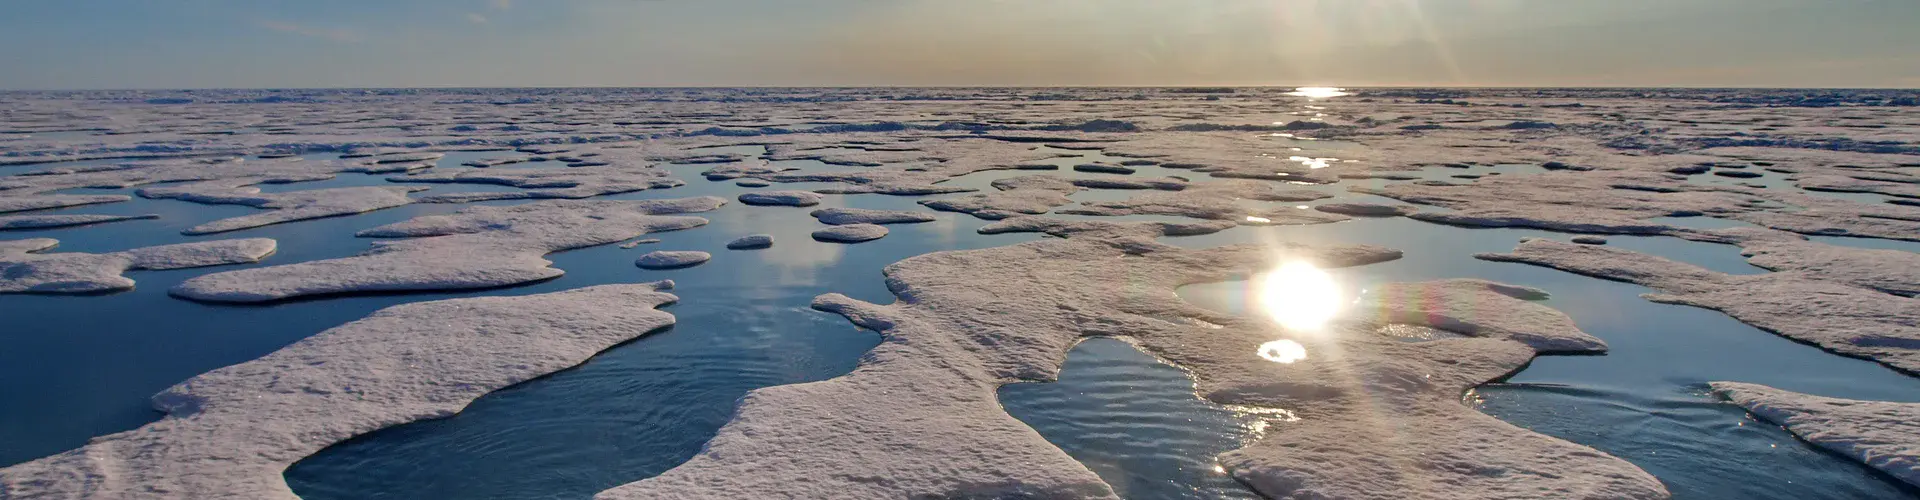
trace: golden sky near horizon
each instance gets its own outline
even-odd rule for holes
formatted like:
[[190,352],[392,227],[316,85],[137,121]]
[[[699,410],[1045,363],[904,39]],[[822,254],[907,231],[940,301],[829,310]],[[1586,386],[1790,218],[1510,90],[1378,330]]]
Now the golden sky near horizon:
[[1181,85],[1508,86],[1920,86],[1920,3],[1912,0],[590,0],[543,2],[501,0],[341,1],[318,3],[275,3],[228,0],[74,0],[0,4],[0,43],[28,49],[0,53],[0,88],[100,88],[314,86]]

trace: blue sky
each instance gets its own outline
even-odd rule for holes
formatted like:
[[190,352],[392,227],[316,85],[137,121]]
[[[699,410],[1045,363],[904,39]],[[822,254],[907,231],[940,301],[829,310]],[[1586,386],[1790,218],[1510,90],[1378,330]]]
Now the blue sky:
[[119,88],[470,86],[1016,85],[1320,85],[1920,87],[1920,0],[545,0],[5,0],[0,9],[0,89]]

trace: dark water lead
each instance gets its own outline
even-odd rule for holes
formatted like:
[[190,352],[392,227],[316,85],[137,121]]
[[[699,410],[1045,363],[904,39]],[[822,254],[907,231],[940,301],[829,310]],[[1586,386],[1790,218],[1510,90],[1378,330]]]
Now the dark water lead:
[[304,499],[585,499],[605,489],[659,474],[691,458],[732,415],[736,401],[753,388],[826,379],[846,373],[861,354],[879,342],[878,335],[856,329],[838,317],[782,305],[811,298],[783,293],[743,312],[738,305],[695,300],[668,307],[685,327],[674,327],[604,352],[579,367],[489,394],[450,418],[419,422],[370,433],[329,448],[292,466],[285,475],[292,489]]

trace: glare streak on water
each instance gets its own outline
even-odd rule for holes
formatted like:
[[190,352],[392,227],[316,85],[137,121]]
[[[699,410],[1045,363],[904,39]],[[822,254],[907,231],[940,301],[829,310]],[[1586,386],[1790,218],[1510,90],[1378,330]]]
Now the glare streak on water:
[[[1522,237],[1566,239],[1568,235],[1527,230],[1454,228],[1401,219],[1371,219],[1328,225],[1237,229],[1216,235],[1165,239],[1169,243],[1194,248],[1240,243],[1281,241],[1316,244],[1375,244],[1403,250],[1406,256],[1397,261],[1332,271],[1352,289],[1366,289],[1381,283],[1472,277],[1545,289],[1554,295],[1543,303],[1568,314],[1586,331],[1610,343],[1605,356],[1545,356],[1503,384],[1478,390],[1482,410],[1522,427],[1590,446],[1627,460],[1658,476],[1681,499],[1909,498],[1911,491],[1899,482],[1849,460],[1819,451],[1775,426],[1750,421],[1742,410],[1708,395],[1707,381],[1755,382],[1794,391],[1843,398],[1920,402],[1920,381],[1871,362],[1842,357],[1742,324],[1716,311],[1648,302],[1638,296],[1650,290],[1638,286],[1588,278],[1541,267],[1473,260],[1475,252],[1509,252]],[[1722,270],[1742,266],[1749,272],[1764,272],[1743,263],[1736,247],[1664,238],[1609,237],[1611,244]],[[1197,305],[1235,314],[1255,315],[1244,281],[1183,287],[1179,296]]]

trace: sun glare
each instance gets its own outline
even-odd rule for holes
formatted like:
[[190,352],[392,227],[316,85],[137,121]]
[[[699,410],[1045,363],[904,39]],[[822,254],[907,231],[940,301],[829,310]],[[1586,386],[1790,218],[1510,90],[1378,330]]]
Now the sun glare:
[[1300,87],[1291,92],[1287,93],[1286,95],[1319,99],[1347,96],[1352,94],[1345,92],[1345,88],[1325,87]]
[[1259,278],[1257,292],[1259,305],[1276,323],[1290,330],[1303,331],[1316,331],[1322,328],[1339,313],[1343,301],[1340,288],[1331,275],[1309,263],[1296,261],[1287,263]]
[[1307,355],[1305,347],[1297,341],[1284,339],[1263,343],[1258,350],[1259,356],[1270,361],[1285,364],[1289,364],[1306,359]]

